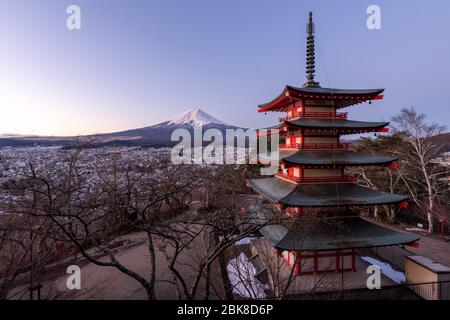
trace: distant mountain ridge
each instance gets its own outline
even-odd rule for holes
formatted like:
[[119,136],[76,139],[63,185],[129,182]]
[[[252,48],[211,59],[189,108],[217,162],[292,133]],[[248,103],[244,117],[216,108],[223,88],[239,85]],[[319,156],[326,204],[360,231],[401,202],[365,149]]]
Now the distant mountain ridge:
[[25,136],[9,134],[5,137],[0,136],[0,147],[4,147],[9,146],[14,147],[33,146],[37,145],[41,146],[60,145],[67,147],[73,146],[77,144],[81,141],[91,141],[93,145],[97,147],[104,146],[144,146],[167,147],[175,145],[177,142],[171,141],[172,132],[177,129],[183,128],[191,132],[197,127],[201,127],[205,130],[212,128],[217,129],[224,133],[226,129],[236,129],[237,127],[226,123],[197,108],[193,108],[187,110],[182,114],[170,120],[146,127],[116,132],[74,137],[65,137]]
[[[226,129],[237,129],[238,127],[228,124],[212,116],[200,109],[193,108],[172,119],[159,123],[150,126],[116,132],[74,137],[40,136],[34,135],[4,134],[0,134],[0,147],[26,147],[38,145],[39,146],[51,146],[60,145],[66,147],[73,147],[83,141],[91,141],[92,147],[113,146],[138,146],[169,147],[174,145],[178,142],[171,141],[171,136],[173,131],[179,128],[183,128],[193,133],[195,127],[202,127],[204,131],[211,128],[219,129],[224,135]],[[443,145],[442,152],[450,152],[450,132],[435,136],[436,142]]]
[[441,145],[442,145],[442,151],[445,152],[450,152],[450,132],[446,132],[448,133],[444,133],[434,136],[434,137],[436,144]]

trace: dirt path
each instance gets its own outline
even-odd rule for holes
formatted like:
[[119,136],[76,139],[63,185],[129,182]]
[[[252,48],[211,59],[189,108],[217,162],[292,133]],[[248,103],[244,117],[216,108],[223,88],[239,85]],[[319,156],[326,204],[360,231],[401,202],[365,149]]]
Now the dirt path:
[[[91,263],[87,263],[81,266],[81,290],[68,290],[66,284],[68,275],[61,271],[61,275],[53,282],[45,284],[47,294],[56,294],[57,298],[64,299],[147,299],[147,295],[140,283],[113,267],[101,267]],[[116,254],[116,258],[127,267],[148,279],[150,275],[150,257],[148,249],[147,241],[134,247],[128,248]],[[172,281],[172,274],[167,267],[165,255],[158,250],[159,240],[155,240],[156,254],[156,277],[157,281],[156,290],[157,299],[178,299],[176,289]],[[181,272],[189,284],[193,281],[196,273],[192,268],[195,264],[195,256],[200,253],[193,250],[188,254],[180,255],[179,259]],[[146,235],[142,233],[128,235],[127,238],[135,240],[146,240]],[[201,282],[197,297],[201,299],[205,288]],[[217,298],[212,289],[211,298]],[[218,283],[220,279],[215,278],[215,282]]]

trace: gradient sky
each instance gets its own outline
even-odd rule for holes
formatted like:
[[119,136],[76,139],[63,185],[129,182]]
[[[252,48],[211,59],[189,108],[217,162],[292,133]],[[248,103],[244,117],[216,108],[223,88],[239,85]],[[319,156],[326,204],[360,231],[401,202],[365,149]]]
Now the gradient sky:
[[[272,125],[279,114],[265,115],[256,113],[258,104],[266,102],[279,94],[286,84],[299,85],[305,81],[305,28],[308,10],[314,11],[317,43],[317,80],[324,86],[347,88],[386,88],[384,100],[371,105],[363,104],[346,110],[357,120],[387,120],[405,106],[411,106],[427,114],[430,120],[450,126],[450,0],[418,1],[405,0],[401,1],[359,0],[348,1],[252,0],[69,0],[0,0],[0,133],[72,135],[108,132],[150,125],[173,117],[192,107],[197,107],[226,122],[245,127],[258,127]],[[71,4],[80,5],[82,12],[82,31],[69,31],[66,27],[66,7]],[[382,15],[382,30],[368,30],[366,26],[366,10],[369,4],[379,4]]]

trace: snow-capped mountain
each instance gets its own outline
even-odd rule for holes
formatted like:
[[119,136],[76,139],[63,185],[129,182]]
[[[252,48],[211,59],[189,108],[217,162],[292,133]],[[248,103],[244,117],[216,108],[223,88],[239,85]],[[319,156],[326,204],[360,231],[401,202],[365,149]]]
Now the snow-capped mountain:
[[[142,146],[142,145],[151,146],[170,146],[178,143],[171,140],[172,132],[178,128],[182,128],[192,132],[196,128],[202,127],[203,131],[212,128],[219,129],[223,134],[227,128],[237,128],[218,119],[197,108],[192,108],[175,118],[151,126],[112,133],[99,134],[81,137],[90,140],[94,140],[95,145]],[[70,146],[76,144],[80,137],[41,137],[37,138],[29,137],[0,139],[0,146],[10,146],[45,145],[52,145],[57,144],[66,146]]]
[[193,108],[170,120],[147,127],[108,134],[100,136],[110,139],[123,140],[121,141],[127,140],[127,144],[132,140],[143,142],[150,145],[171,145],[175,144],[171,139],[172,132],[178,128],[182,128],[192,132],[196,128],[202,127],[203,131],[212,128],[218,129],[224,133],[227,128],[238,128],[228,124],[212,116],[200,109]]
[[228,124],[212,116],[200,109],[196,108],[193,108],[170,120],[166,121],[147,127],[102,135],[101,136],[102,139],[107,139],[111,141],[120,141],[121,144],[133,144],[133,143],[157,146],[168,146],[176,144],[178,142],[171,141],[172,132],[177,129],[182,128],[192,132],[196,128],[202,127],[203,131],[212,128],[218,129],[224,134],[226,129],[231,128],[235,129],[236,127]]
[[188,110],[179,116],[173,119],[168,121],[167,125],[188,125],[198,127],[212,124],[216,124],[225,126],[229,126],[229,125],[220,120],[217,119],[198,108],[193,108]]

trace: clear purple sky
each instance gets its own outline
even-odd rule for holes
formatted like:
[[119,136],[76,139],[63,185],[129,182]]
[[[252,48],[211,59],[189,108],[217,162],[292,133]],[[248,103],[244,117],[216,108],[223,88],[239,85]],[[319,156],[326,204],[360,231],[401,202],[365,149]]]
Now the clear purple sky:
[[[364,104],[348,109],[353,119],[387,120],[403,106],[412,106],[427,114],[430,120],[450,126],[450,0],[419,1],[405,0],[388,1],[370,0],[337,1],[261,0],[128,0],[1,0],[0,8],[0,133],[71,135],[113,131],[150,125],[173,117],[191,107],[197,107],[226,122],[240,126],[259,127],[273,124],[277,114],[265,115],[256,113],[257,105],[277,96],[286,84],[298,85],[305,81],[305,27],[308,11],[314,10],[318,50],[316,79],[324,86],[348,88],[386,87],[385,99],[372,105]],[[82,31],[66,30],[66,7],[71,4],[80,5],[82,12]],[[381,6],[382,30],[368,30],[366,26],[366,9],[371,3]]]

